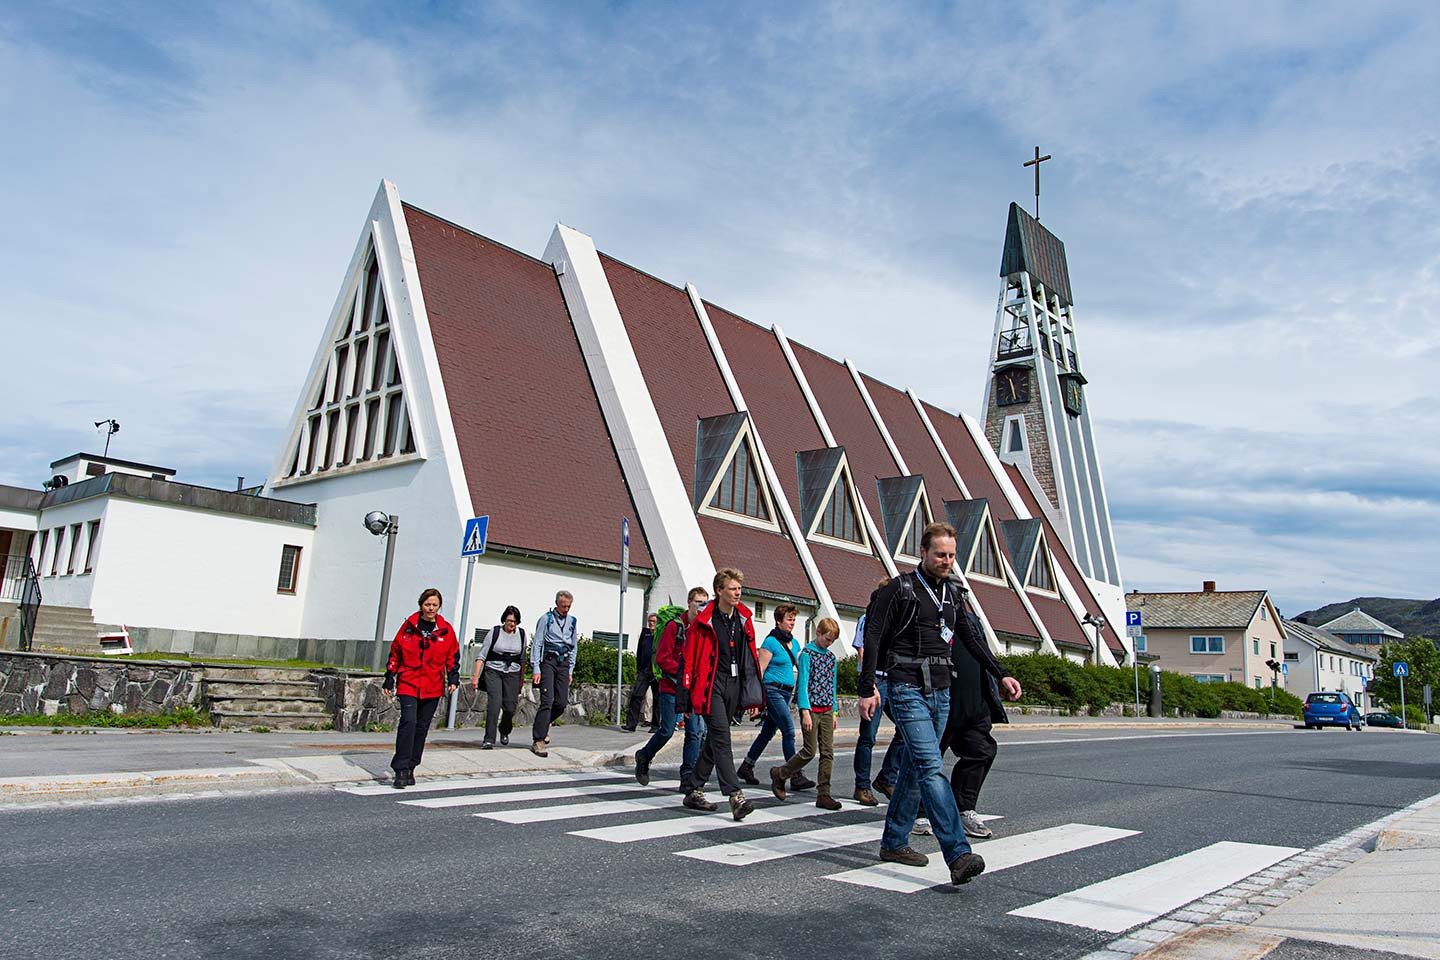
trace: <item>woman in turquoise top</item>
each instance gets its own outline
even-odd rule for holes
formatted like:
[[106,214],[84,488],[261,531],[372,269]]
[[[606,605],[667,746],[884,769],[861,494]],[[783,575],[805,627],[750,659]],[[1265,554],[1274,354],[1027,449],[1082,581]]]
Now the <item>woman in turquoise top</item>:
[[[797,661],[802,645],[792,636],[799,608],[783,603],[775,608],[776,626],[764,640],[758,650],[766,703],[766,714],[760,730],[737,773],[740,779],[753,786],[760,783],[754,772],[754,766],[778,729],[782,738],[782,750],[787,761],[795,754],[795,736],[790,704],[794,694],[797,675]],[[801,774],[791,781],[792,789],[807,789],[816,785]]]

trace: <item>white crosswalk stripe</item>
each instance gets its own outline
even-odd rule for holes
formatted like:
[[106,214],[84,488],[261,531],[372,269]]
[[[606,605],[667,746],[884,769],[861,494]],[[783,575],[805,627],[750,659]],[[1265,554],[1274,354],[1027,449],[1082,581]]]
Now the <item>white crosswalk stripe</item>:
[[586,818],[595,818],[637,812],[649,812],[659,808],[678,808],[678,799],[673,793],[669,795],[599,801],[580,804],[567,804],[478,813],[474,816],[511,824],[528,824]]
[[[987,874],[1009,869],[1038,860],[1137,835],[1138,831],[1082,824],[1067,824],[1059,826],[981,842],[974,848],[985,860]],[[908,894],[951,882],[949,871],[942,857],[932,854],[926,867],[910,867],[893,863],[882,863],[829,875],[827,879]]]
[[[571,835],[615,843],[627,843],[788,821],[796,819],[832,814],[809,803],[759,808],[742,822],[732,820],[727,807],[709,815],[683,811],[687,815],[652,821],[573,831]],[[843,810],[867,809],[851,801],[841,801]]]
[[[680,856],[710,862],[736,866],[742,866],[880,840],[884,827],[883,822],[839,826],[732,843],[715,845],[676,852]],[[1002,819],[998,816],[981,815],[980,819],[987,821]]]
[[1114,933],[1118,933],[1161,916],[1301,852],[1299,848],[1224,841],[1029,906],[1010,911],[1012,915],[1046,920]]
[[[498,792],[437,797],[398,801],[404,805],[435,809],[471,806],[480,806],[519,802],[529,802],[568,799],[574,800],[593,796],[627,792],[637,792],[647,790],[634,782],[626,783],[599,783],[568,787],[557,787],[531,790]],[[582,809],[569,803],[570,808]]]
[[400,799],[417,792],[445,792],[488,789],[514,786],[571,783],[578,781],[632,779],[628,774],[607,772],[580,772],[564,774],[538,774],[502,777],[470,777],[462,779],[433,781],[422,780],[402,791],[396,790],[389,782],[338,786],[334,788],[339,792],[360,796],[388,795]]

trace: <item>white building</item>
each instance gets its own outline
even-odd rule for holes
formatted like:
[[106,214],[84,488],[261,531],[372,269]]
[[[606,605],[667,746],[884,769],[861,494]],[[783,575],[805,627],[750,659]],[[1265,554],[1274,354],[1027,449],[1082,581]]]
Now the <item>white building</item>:
[[1326,630],[1295,621],[1285,620],[1284,658],[1291,690],[1301,696],[1310,691],[1342,691],[1348,693],[1361,712],[1377,708],[1367,689],[1379,659],[1377,653],[1350,642]]

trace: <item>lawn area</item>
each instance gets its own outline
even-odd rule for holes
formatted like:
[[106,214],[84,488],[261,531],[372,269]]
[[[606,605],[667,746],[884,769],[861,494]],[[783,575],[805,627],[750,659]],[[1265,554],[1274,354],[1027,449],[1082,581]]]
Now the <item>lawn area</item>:
[[128,655],[119,655],[109,658],[121,662],[184,661],[209,664],[296,669],[314,669],[331,668],[333,665],[297,659],[283,660],[246,659],[194,655],[177,653],[147,652]]
[[187,706],[156,715],[142,714],[117,714],[106,711],[94,711],[83,714],[58,714],[54,715],[26,714],[0,717],[0,726],[67,727],[148,728],[211,727],[213,723],[207,711]]

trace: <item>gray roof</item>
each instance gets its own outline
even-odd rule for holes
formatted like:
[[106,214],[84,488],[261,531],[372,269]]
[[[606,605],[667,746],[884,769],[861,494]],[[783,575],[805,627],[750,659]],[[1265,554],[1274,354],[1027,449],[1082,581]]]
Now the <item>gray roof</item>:
[[1364,612],[1358,607],[1351,611],[1322,625],[1321,629],[1334,633],[1359,633],[1372,634],[1377,633],[1397,639],[1404,639],[1403,633]]
[[1018,576],[1025,579],[1030,569],[1032,560],[1040,541],[1041,521],[1036,519],[1006,520],[1001,522],[1001,535],[1012,564]]
[[1283,620],[1287,633],[1308,641],[1322,649],[1371,662],[1378,662],[1378,657],[1372,650],[1361,645],[1353,644],[1321,628],[1289,620]]
[[727,462],[726,458],[737,434],[744,427],[748,415],[742,411],[699,419],[697,426],[697,447],[695,467],[694,505],[697,509],[703,506],[702,501],[716,475]]
[[88,480],[58,488],[45,494],[41,505],[43,509],[103,496],[116,496],[134,500],[156,502],[248,517],[274,520],[310,526],[316,526],[317,505],[269,498],[128,474],[108,472]]
[[957,550],[962,567],[968,557],[971,548],[976,542],[982,528],[989,502],[983,498],[969,500],[950,500],[944,501],[946,520],[957,530]]
[[0,507],[28,511],[38,510],[45,495],[43,491],[23,488],[6,485],[0,485]]
[[1192,628],[1243,629],[1250,624],[1266,595],[1264,590],[1247,591],[1215,591],[1168,593],[1151,593],[1133,592],[1126,595],[1127,610],[1143,612],[1144,628]]
[[1006,277],[1023,270],[1041,282],[1067,306],[1073,303],[1065,251],[1063,242],[1013,201],[1010,206],[1000,276]]
[[899,549],[908,530],[907,521],[910,517],[923,483],[923,477],[919,475],[908,475],[899,477],[877,478],[877,488],[881,505],[882,523],[888,552],[893,556]]

